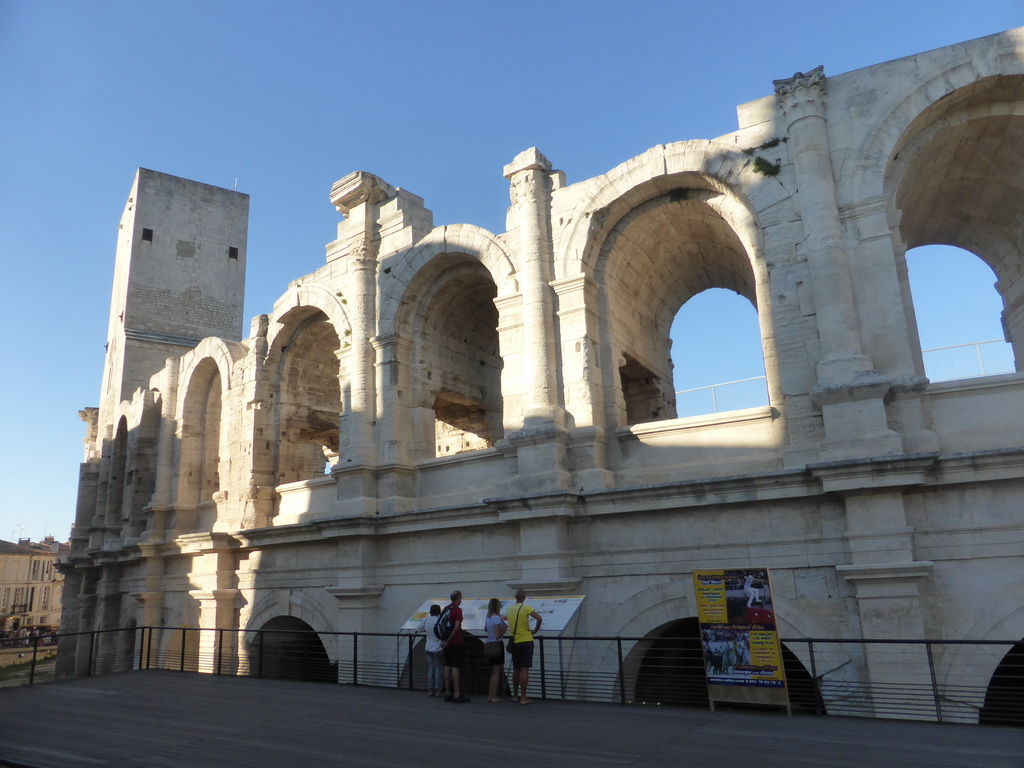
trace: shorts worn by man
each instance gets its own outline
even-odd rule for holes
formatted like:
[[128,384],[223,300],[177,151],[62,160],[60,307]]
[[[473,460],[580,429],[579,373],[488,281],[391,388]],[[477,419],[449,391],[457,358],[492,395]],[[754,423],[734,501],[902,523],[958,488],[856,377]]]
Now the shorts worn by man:
[[[516,603],[507,610],[505,619],[513,636],[513,646],[511,652],[513,667],[513,696],[519,696],[519,704],[531,704],[532,700],[528,699],[526,695],[529,674],[529,670],[532,666],[534,647],[534,635],[539,632],[542,621],[541,615],[525,603],[526,593],[520,588],[515,595]],[[531,631],[530,618],[536,619],[536,625]]]
[[445,609],[450,615],[452,629],[450,633],[442,642],[445,665],[444,669],[445,701],[456,703],[467,703],[471,700],[461,694],[460,676],[463,654],[463,646],[462,629],[463,613],[460,607],[462,600],[462,593],[457,589],[450,594],[451,604]]

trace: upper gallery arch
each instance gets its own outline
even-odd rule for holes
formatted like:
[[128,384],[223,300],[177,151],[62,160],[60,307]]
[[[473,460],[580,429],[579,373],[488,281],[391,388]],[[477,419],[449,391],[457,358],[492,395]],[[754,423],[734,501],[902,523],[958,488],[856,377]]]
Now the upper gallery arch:
[[703,203],[728,224],[750,255],[761,254],[761,233],[756,211],[767,208],[782,200],[788,193],[779,183],[752,170],[753,158],[734,147],[712,141],[688,141],[655,147],[591,181],[592,187],[563,219],[567,219],[567,228],[557,247],[555,261],[556,278],[570,277],[581,272],[589,276],[595,275],[609,239],[631,213],[642,206],[656,207],[659,203],[679,203],[688,200]]
[[498,297],[518,293],[517,272],[515,258],[498,238],[487,230],[471,225],[462,224],[437,227],[410,249],[384,258],[381,264],[382,269],[380,295],[380,332],[384,334],[410,330],[407,326],[425,293],[444,272],[457,263],[476,262],[489,275]]
[[930,133],[944,131],[947,120],[963,123],[993,110],[997,112],[1009,109],[1012,102],[1019,102],[1019,76],[1024,75],[1024,41],[1018,31],[1012,31],[921,55],[921,57],[941,56],[947,59],[940,65],[920,68],[930,75],[913,83],[909,88],[887,91],[870,112],[861,118],[860,141],[849,148],[847,166],[862,168],[857,174],[841,174],[838,179],[840,200],[867,200],[892,191],[895,182],[914,151],[914,144],[923,142]]

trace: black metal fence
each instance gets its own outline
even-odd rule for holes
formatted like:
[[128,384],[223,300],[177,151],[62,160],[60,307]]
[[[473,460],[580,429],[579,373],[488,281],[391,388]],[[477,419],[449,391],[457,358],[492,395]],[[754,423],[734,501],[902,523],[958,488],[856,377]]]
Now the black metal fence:
[[[34,638],[29,646],[0,647],[0,654],[18,655],[0,668],[0,687],[31,684],[69,677],[154,669],[422,690],[427,688],[427,665],[423,635],[371,633],[140,627],[58,635],[56,639]],[[783,638],[783,658],[793,713],[873,717],[1024,726],[1024,641],[878,640]],[[529,694],[544,699],[705,707],[709,706],[701,639],[687,636],[658,638],[538,636]],[[485,695],[491,670],[479,639],[467,633],[462,689],[469,695]],[[506,695],[511,673],[508,658],[504,666]]]

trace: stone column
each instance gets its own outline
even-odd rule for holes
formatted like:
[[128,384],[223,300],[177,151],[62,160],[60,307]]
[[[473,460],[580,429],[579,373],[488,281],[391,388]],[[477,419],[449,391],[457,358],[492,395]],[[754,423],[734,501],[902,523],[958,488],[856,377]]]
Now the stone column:
[[[568,438],[565,413],[560,403],[554,298],[551,283],[553,274],[550,217],[552,174],[550,162],[534,147],[519,154],[503,171],[510,182],[512,206],[508,217],[518,235],[519,281],[522,300],[522,321],[521,378],[524,422],[521,429],[510,433],[495,445],[506,457],[518,476],[514,482],[519,491],[535,493],[566,490],[573,481],[568,471]],[[508,378],[503,375],[503,386]]]
[[827,439],[820,446],[823,459],[841,459],[903,452],[899,435],[888,429],[883,401],[892,383],[878,375],[870,358],[862,351],[856,303],[837,203],[826,121],[825,100],[827,81],[821,66],[808,73],[798,73],[792,78],[774,81],[779,107],[786,121],[790,152],[799,188],[797,200],[805,237],[805,249],[823,357],[816,365],[817,385],[810,393],[823,415]]
[[413,462],[418,446],[413,427],[413,419],[406,405],[399,401],[400,377],[403,371],[408,371],[412,345],[410,341],[393,334],[373,338],[371,342],[376,352],[378,423],[380,438],[380,467],[378,471],[378,502],[381,513],[405,512],[413,508],[415,493],[415,472]]
[[376,489],[372,471],[378,462],[374,430],[376,419],[375,353],[371,341],[376,334],[377,296],[377,275],[379,244],[378,220],[379,205],[397,192],[379,178],[369,173],[355,172],[336,182],[331,191],[331,201],[346,218],[339,226],[337,240],[328,247],[328,262],[340,261],[346,273],[344,297],[352,334],[346,339],[352,345],[339,356],[347,359],[347,370],[338,369],[342,385],[348,388],[348,411],[342,415],[344,442],[339,448],[339,457],[333,473],[338,479],[339,514],[373,514],[376,510]]
[[[915,560],[913,530],[907,521],[903,494],[907,489],[922,485],[934,463],[934,457],[915,456],[868,463],[840,462],[812,466],[812,473],[821,482],[823,493],[844,495],[846,526],[844,537],[850,563],[836,566],[836,572],[851,586],[860,618],[861,637],[867,641],[885,639],[922,640],[926,638],[925,608],[922,604],[922,588],[928,589],[933,562]],[[929,690],[931,681],[926,648],[918,644],[885,644],[867,642],[864,647],[863,663],[866,682],[878,687],[910,685],[920,690]],[[865,488],[864,477],[870,473],[870,487]]]
[[554,302],[551,288],[553,255],[550,229],[551,163],[534,147],[519,154],[504,170],[504,176],[511,182],[511,199],[518,231],[520,282],[522,296],[525,345],[524,364],[527,396],[525,419],[527,425],[547,423],[564,426],[564,413],[559,404],[555,334]]
[[602,379],[597,352],[600,335],[598,307],[598,285],[586,275],[576,275],[552,283],[558,299],[558,321],[561,344],[560,350],[566,412],[572,417],[569,448],[576,481],[573,485],[589,491],[610,487],[614,484],[613,474],[608,469],[608,446],[606,440]]
[[142,538],[143,542],[155,544],[163,541],[166,534],[167,519],[173,508],[172,482],[175,468],[174,463],[174,445],[177,431],[176,406],[180,361],[179,357],[169,357],[165,362],[160,381],[160,423],[157,444],[157,460],[155,484],[155,492],[150,505],[151,517],[150,523]]

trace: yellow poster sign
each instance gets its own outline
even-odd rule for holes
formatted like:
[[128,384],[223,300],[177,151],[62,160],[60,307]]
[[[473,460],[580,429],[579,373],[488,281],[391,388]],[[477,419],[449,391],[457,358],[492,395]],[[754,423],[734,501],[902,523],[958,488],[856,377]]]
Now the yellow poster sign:
[[695,571],[693,575],[706,673],[709,686],[740,686],[785,689],[785,677],[767,568]]

